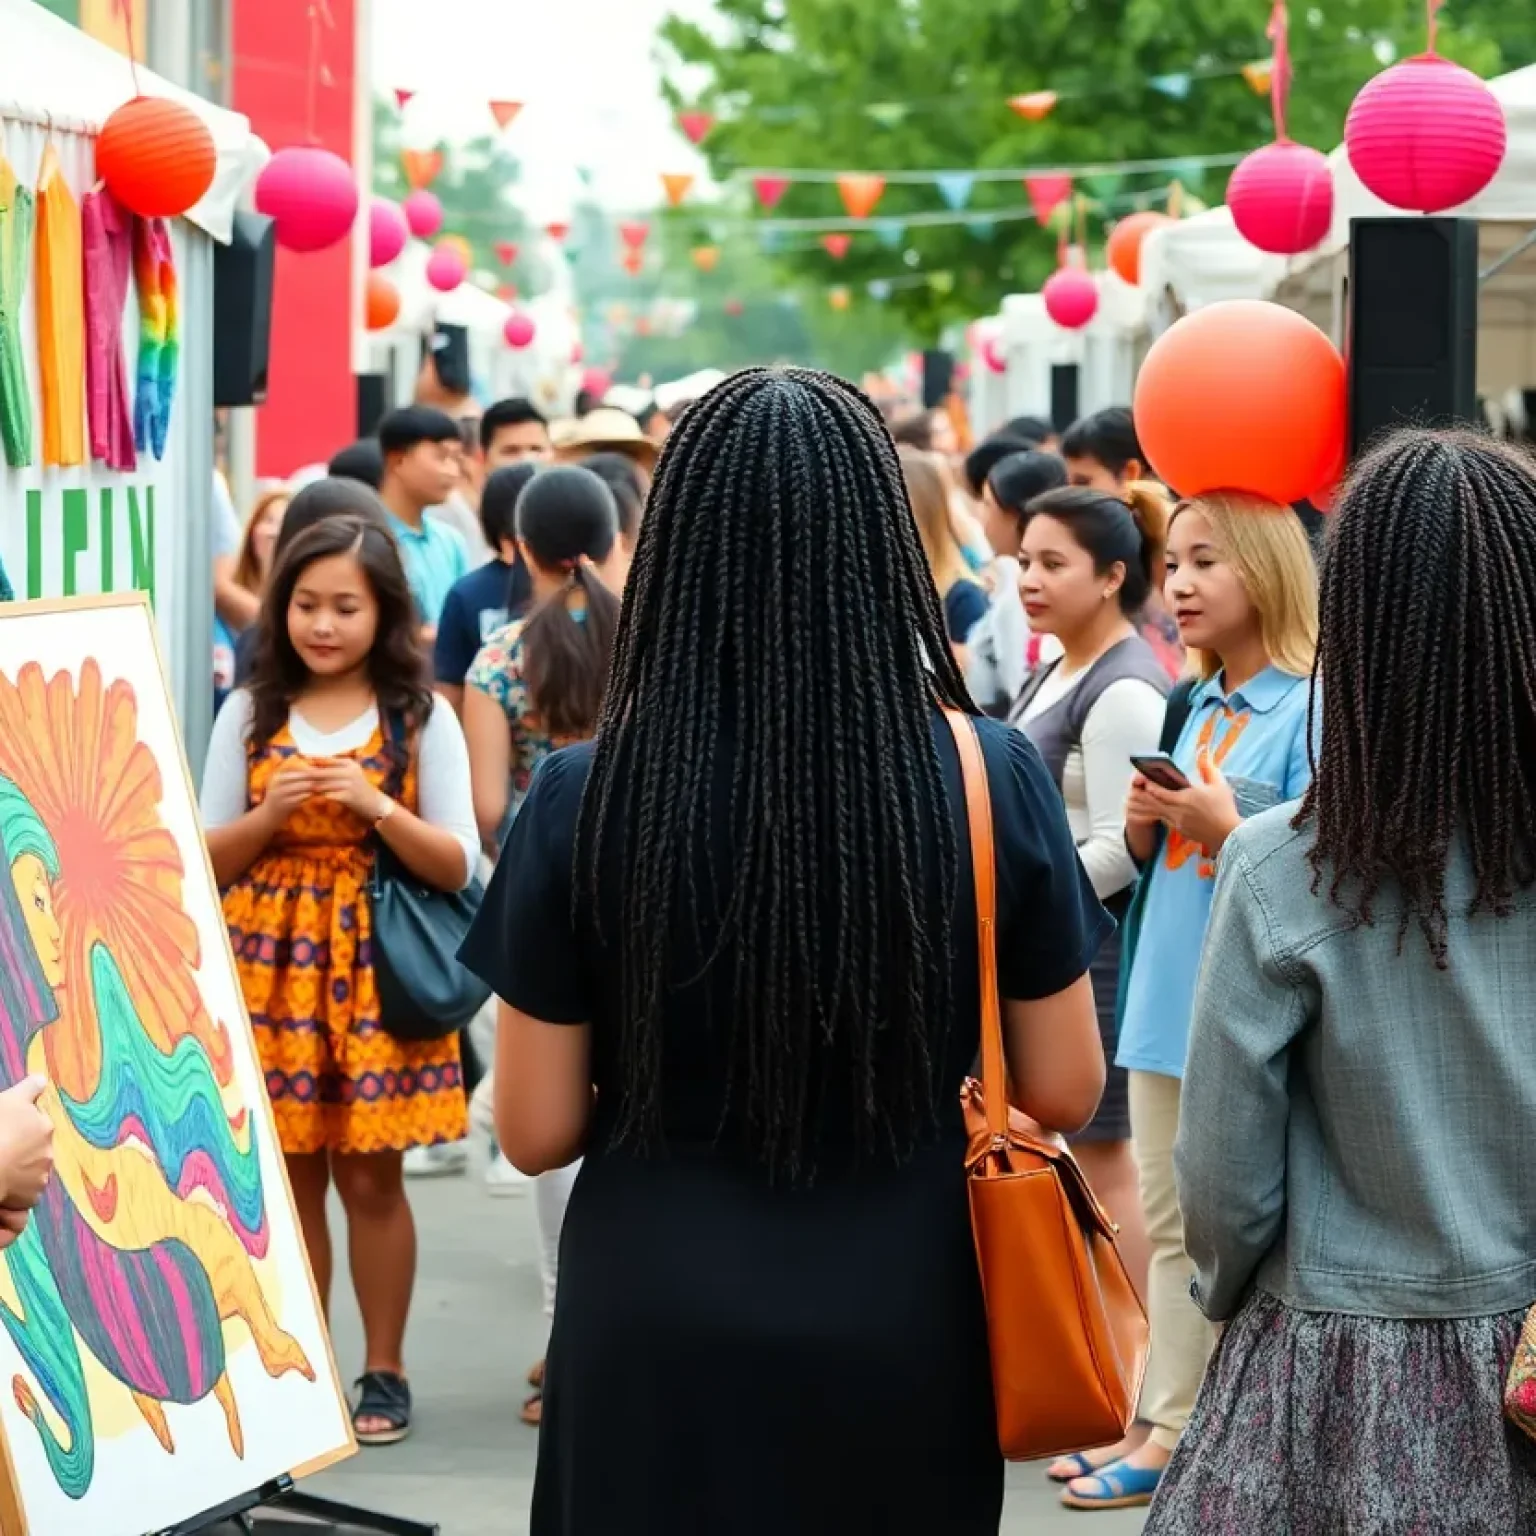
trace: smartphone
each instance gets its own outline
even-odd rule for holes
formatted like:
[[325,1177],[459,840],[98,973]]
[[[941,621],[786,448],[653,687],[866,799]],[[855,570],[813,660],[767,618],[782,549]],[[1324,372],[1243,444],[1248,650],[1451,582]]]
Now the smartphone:
[[1166,790],[1181,790],[1189,787],[1190,781],[1170,756],[1161,754],[1151,755],[1133,755],[1129,758],[1136,771],[1151,782]]

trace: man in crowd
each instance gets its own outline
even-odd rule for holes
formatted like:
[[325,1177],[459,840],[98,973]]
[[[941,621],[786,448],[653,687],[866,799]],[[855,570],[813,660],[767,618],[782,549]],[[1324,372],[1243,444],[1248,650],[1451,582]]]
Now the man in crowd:
[[539,463],[551,458],[552,448],[547,418],[529,401],[520,397],[501,400],[488,408],[481,417],[479,425],[480,454],[485,476],[500,468],[528,461]]
[[430,644],[435,638],[439,617],[450,589],[470,570],[470,558],[462,536],[453,528],[426,513],[446,502],[458,484],[461,442],[458,424],[443,411],[419,405],[394,410],[381,421],[378,436],[385,469],[380,490],[423,625],[423,638]]

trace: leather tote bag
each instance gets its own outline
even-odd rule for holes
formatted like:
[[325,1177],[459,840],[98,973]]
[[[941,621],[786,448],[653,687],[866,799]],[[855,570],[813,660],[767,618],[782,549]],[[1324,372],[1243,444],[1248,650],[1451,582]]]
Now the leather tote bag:
[[961,1095],[968,1136],[966,1167],[973,1234],[984,1296],[1000,1448],[1009,1460],[1030,1460],[1114,1443],[1125,1433],[1136,1411],[1147,1356],[1148,1320],[1118,1252],[1115,1228],[1062,1138],[1044,1133],[1009,1105],[996,960],[996,882],[991,805],[981,747],[969,716],[945,709],[962,765],[976,891],[981,999],[981,1081],[968,1080]]

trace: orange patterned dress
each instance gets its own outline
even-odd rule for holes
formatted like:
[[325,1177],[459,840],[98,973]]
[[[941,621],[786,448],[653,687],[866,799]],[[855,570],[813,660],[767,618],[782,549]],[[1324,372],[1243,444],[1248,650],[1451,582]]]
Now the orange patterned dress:
[[[260,858],[224,893],[224,912],[284,1152],[374,1153],[460,1140],[468,1127],[457,1034],[428,1043],[402,1043],[381,1028],[370,955],[371,911],[366,888],[372,865],[368,824],[346,808],[316,798],[295,810]],[[298,751],[286,726],[267,746],[249,753],[249,802],[259,805],[277,769]],[[372,784],[388,789],[393,771],[381,730],[353,754]],[[414,761],[398,790],[402,805],[414,810],[418,796]]]

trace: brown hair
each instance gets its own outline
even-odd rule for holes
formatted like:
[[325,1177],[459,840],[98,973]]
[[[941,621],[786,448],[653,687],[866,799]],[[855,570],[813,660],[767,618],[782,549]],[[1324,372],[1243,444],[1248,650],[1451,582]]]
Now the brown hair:
[[941,597],[958,581],[969,577],[969,572],[959,540],[955,535],[944,475],[938,462],[928,453],[903,445],[897,450],[913,514],[934,581]]
[[1124,578],[1117,594],[1122,613],[1135,619],[1162,581],[1170,501],[1161,488],[1146,482],[1132,482],[1118,496],[1087,487],[1064,487],[1043,493],[1025,505],[1022,521],[1026,524],[1036,515],[1049,517],[1068,528],[1076,542],[1092,557],[1095,571],[1103,576],[1115,565],[1123,566]]
[[[291,504],[292,494],[286,486],[278,486],[268,490],[257,499],[246,525],[233,577],[234,582],[247,591],[259,596],[263,589],[262,575],[254,548],[254,532],[267,511],[278,501]],[[275,567],[276,550],[274,541],[273,563]]]

